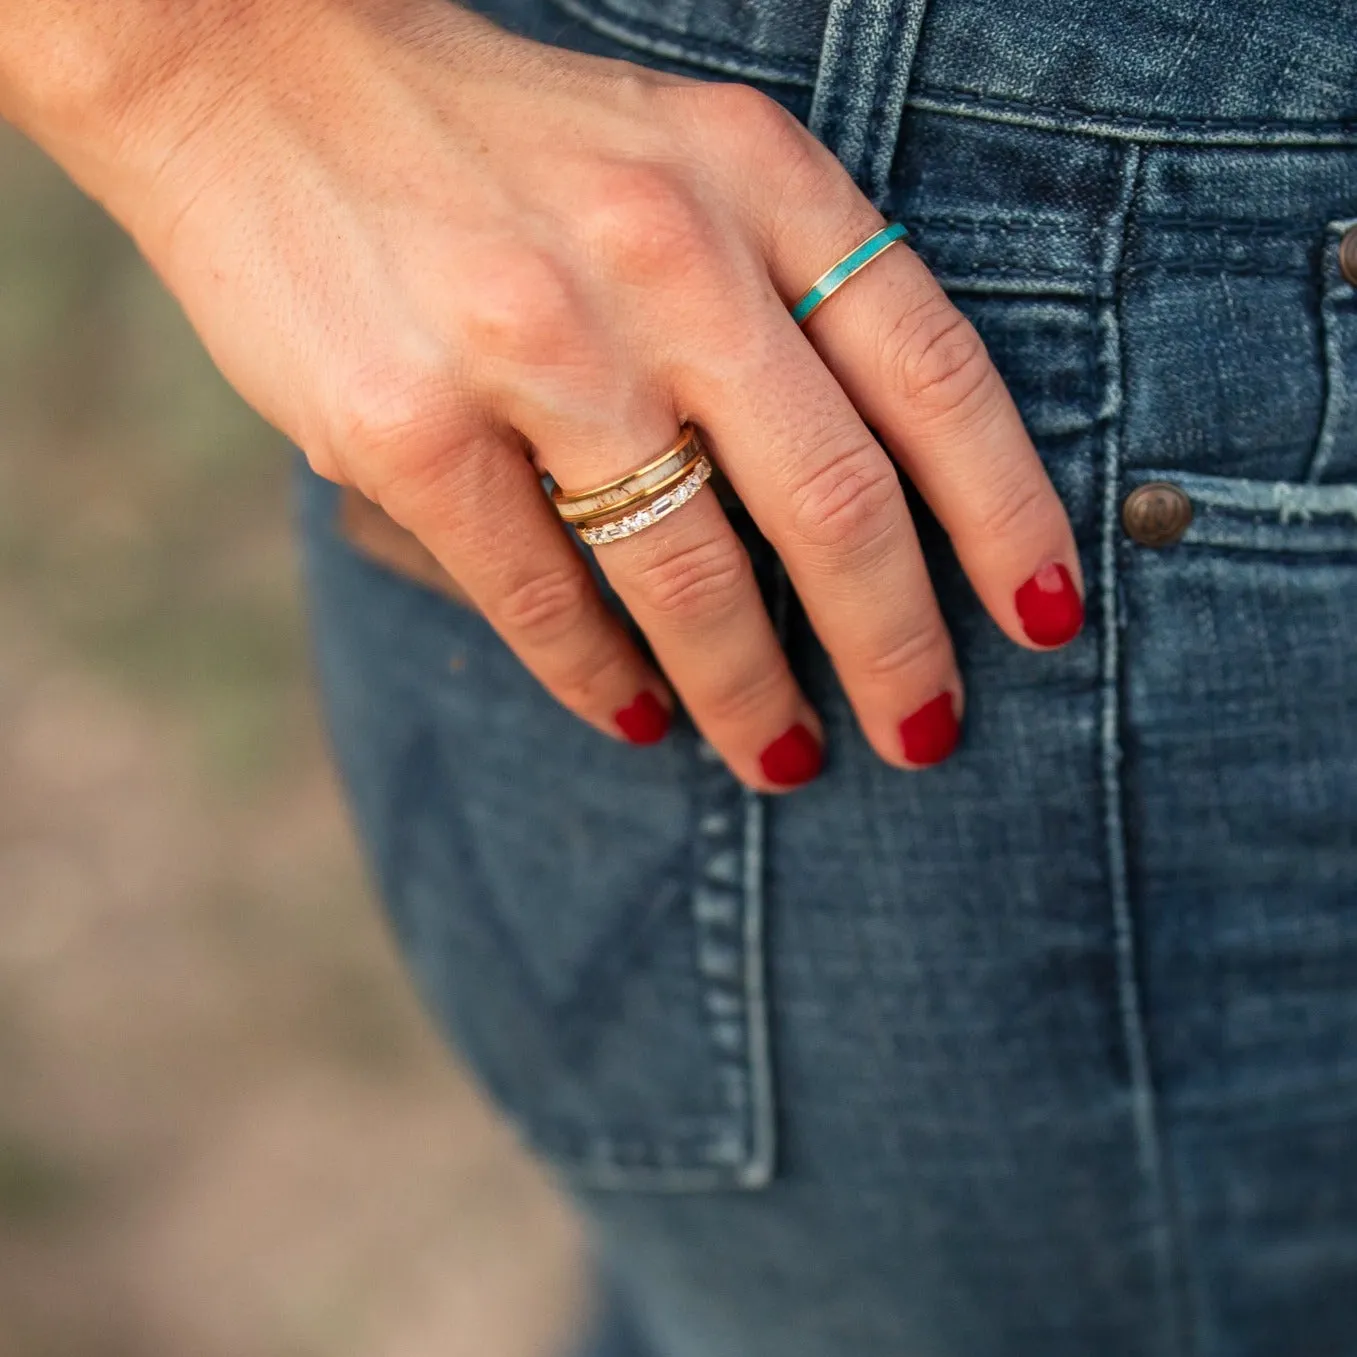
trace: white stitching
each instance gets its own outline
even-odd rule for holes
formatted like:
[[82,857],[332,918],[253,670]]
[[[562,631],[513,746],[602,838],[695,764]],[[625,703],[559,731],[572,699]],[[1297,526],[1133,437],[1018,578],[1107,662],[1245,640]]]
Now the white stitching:
[[1159,1126],[1129,890],[1121,778],[1120,638],[1118,554],[1120,539],[1120,478],[1125,376],[1118,297],[1127,230],[1144,157],[1144,149],[1135,144],[1125,156],[1120,198],[1109,223],[1103,255],[1104,286],[1098,321],[1103,332],[1105,395],[1100,417],[1106,424],[1100,561],[1102,618],[1102,769],[1109,890],[1112,905],[1119,1006],[1130,1079],[1132,1107],[1141,1170],[1155,1209],[1155,1255],[1169,1352],[1188,1353],[1187,1325],[1180,1287],[1177,1208],[1170,1191]]

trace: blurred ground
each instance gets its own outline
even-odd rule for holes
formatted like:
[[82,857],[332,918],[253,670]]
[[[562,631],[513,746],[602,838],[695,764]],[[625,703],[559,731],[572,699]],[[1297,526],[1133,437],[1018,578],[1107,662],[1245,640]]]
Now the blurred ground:
[[131,246],[39,156],[0,126],[0,1357],[533,1357],[568,1323],[579,1291],[573,1226],[454,1072],[417,1012],[368,900],[321,744],[309,685],[287,525],[285,449],[226,389]]

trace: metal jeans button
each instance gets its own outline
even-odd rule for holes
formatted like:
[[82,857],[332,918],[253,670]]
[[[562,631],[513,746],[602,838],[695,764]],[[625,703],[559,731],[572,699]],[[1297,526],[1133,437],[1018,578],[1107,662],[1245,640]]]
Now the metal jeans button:
[[1348,283],[1357,286],[1357,224],[1346,230],[1340,241],[1338,259],[1341,273]]
[[1141,546],[1162,547],[1174,544],[1182,538],[1192,520],[1194,506],[1182,487],[1170,482],[1156,481],[1136,486],[1125,498],[1122,508],[1122,520],[1127,535]]

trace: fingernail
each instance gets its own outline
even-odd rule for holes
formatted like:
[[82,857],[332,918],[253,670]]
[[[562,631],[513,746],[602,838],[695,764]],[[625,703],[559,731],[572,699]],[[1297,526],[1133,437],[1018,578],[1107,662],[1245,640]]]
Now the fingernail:
[[960,727],[955,713],[953,695],[949,692],[944,692],[924,705],[900,723],[899,729],[904,756],[909,763],[918,766],[934,765],[944,760],[953,752],[958,742]]
[[1084,618],[1084,606],[1067,568],[1062,564],[1050,563],[1038,570],[1015,594],[1015,605],[1024,630],[1031,640],[1042,646],[1060,646],[1071,640],[1081,629]]
[[664,737],[670,726],[670,713],[650,691],[642,691],[630,705],[617,711],[614,717],[615,723],[629,742],[636,745],[650,745],[658,742]]
[[812,780],[820,773],[823,765],[823,752],[819,741],[805,725],[798,723],[791,727],[768,746],[760,756],[760,764],[767,781],[783,787],[799,786]]

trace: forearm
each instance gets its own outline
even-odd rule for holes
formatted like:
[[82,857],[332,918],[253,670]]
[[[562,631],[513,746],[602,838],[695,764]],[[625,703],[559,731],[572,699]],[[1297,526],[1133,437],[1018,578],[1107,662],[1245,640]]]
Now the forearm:
[[[405,21],[427,9],[423,0],[105,0],[10,0],[0,35],[0,114],[46,149],[86,189],[128,226],[167,162],[204,123],[232,116],[237,96],[271,87],[282,97],[311,98],[318,82],[332,85],[340,103],[345,85],[351,90],[354,72],[331,68],[344,66],[345,30]],[[439,4],[445,16],[455,7]]]

